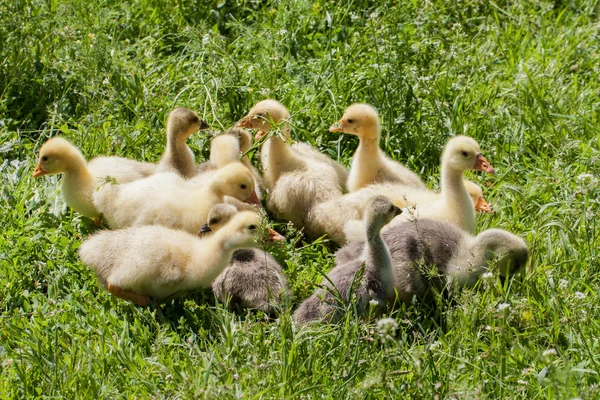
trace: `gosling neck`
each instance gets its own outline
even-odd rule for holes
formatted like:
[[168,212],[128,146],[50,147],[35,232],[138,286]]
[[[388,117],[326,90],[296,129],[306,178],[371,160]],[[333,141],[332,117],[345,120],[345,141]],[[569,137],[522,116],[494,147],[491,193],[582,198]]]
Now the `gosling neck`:
[[463,170],[452,168],[443,158],[442,162],[441,181],[441,194],[443,199],[461,227],[471,234],[475,234],[475,213],[472,201],[464,183],[463,176]]
[[87,163],[85,159],[82,154],[77,151],[69,155],[66,168],[64,172],[63,176],[65,183],[72,182],[80,185],[94,181],[94,177],[87,167]]
[[225,229],[221,229],[208,238],[202,240],[202,245],[195,246],[194,264],[194,269],[190,271],[190,275],[187,284],[191,287],[203,286],[201,287],[209,287],[211,283],[230,263],[233,255],[233,250],[229,249],[224,245],[227,240]]

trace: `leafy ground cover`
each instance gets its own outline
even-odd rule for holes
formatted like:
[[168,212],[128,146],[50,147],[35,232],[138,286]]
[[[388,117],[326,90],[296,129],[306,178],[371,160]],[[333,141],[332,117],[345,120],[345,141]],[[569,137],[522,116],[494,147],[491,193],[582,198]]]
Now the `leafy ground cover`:
[[[0,173],[3,177],[0,192],[0,397],[169,398],[432,398],[597,398],[600,357],[599,207],[600,137],[600,30],[598,1],[392,1],[232,1],[150,0],[98,2],[22,0],[0,2]],[[257,313],[233,314],[214,301],[212,293],[195,293],[156,309],[143,309],[113,298],[99,287],[92,273],[77,260],[77,248],[95,227],[62,204],[56,176],[38,182],[31,177],[40,144],[53,135],[64,135],[87,155],[112,154],[156,162],[164,147],[164,120],[174,106],[192,107],[213,126],[212,134],[232,125],[257,101],[270,96],[284,102],[293,114],[293,138],[309,142],[348,166],[357,139],[327,132],[348,104],[359,100],[376,105],[382,117],[384,150],[422,175],[430,187],[438,188],[440,147],[454,134],[474,136],[498,172],[495,177],[470,176],[482,185],[497,212],[478,218],[478,230],[497,226],[524,236],[531,247],[531,260],[525,272],[505,286],[489,278],[477,290],[461,292],[453,305],[427,311],[418,303],[393,311],[397,331],[350,315],[340,326],[321,325],[299,331],[291,322],[291,312],[333,265],[332,247],[325,239],[309,243],[283,222],[276,227],[288,235],[288,244],[274,250],[290,281],[295,296],[276,319]],[[191,137],[198,160],[207,157],[209,134]]]

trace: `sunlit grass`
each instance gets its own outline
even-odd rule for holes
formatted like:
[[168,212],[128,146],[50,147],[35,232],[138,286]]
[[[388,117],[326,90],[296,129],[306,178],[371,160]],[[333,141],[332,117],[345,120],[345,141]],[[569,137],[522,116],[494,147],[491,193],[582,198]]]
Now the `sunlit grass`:
[[[68,1],[0,2],[0,155],[2,232],[0,238],[0,398],[44,396],[107,398],[125,397],[410,398],[597,398],[600,366],[599,258],[600,94],[600,33],[597,1],[448,2],[280,1],[197,2],[189,1],[86,2]],[[378,331],[376,320],[360,321],[350,313],[338,326],[321,325],[299,330],[290,323],[293,309],[334,265],[333,246],[325,240],[306,243],[295,229],[281,221],[272,225],[288,237],[288,243],[275,249],[295,296],[276,319],[259,313],[232,314],[208,292],[195,293],[155,309],[143,309],[109,296],[77,257],[77,247],[96,227],[63,205],[56,176],[37,181],[31,177],[38,148],[52,135],[68,136],[88,158],[107,153],[155,162],[164,148],[164,120],[175,106],[189,106],[213,127],[189,139],[199,161],[207,157],[209,136],[233,125],[257,101],[270,96],[284,102],[292,113],[292,137],[312,144],[349,166],[356,138],[327,132],[350,102],[370,102],[381,112],[384,151],[412,168],[433,188],[438,188],[441,145],[453,134],[473,135],[498,173],[493,177],[472,174],[497,212],[478,218],[478,228],[502,227],[525,237],[532,254],[525,273],[503,286],[493,278],[481,282],[479,290],[459,292],[452,305],[431,308],[419,303],[395,309],[390,316],[399,324],[394,341]],[[248,155],[257,163],[254,149]]]

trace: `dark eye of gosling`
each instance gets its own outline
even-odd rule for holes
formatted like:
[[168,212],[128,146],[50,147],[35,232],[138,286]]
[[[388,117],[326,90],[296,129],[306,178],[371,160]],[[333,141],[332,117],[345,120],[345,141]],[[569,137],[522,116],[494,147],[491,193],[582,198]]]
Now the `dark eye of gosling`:
[[199,118],[200,117],[194,116],[192,120],[193,123],[198,123],[200,121]]
[[212,218],[214,219],[210,219],[209,224],[210,225],[212,225],[217,223],[220,221],[216,218]]
[[244,184],[241,184],[240,187],[243,191],[244,190],[248,187]]
[[254,231],[257,229],[256,225],[250,225],[248,228],[249,230]]
[[48,156],[44,156],[40,159],[44,162],[47,162],[48,160]]
[[463,158],[464,156],[465,158],[469,156],[469,153],[466,151],[462,151]]
[[353,124],[354,123],[354,119],[349,119],[346,121],[350,124]]

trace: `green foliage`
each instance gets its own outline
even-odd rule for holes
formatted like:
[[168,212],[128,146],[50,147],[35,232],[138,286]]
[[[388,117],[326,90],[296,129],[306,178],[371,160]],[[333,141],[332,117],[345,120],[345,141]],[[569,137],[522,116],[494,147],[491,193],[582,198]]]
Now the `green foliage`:
[[[18,0],[0,2],[0,173],[2,177],[0,255],[0,397],[190,397],[229,398],[233,397],[440,398],[598,398],[600,312],[599,253],[600,95],[600,33],[597,1],[379,1],[142,0],[101,2]],[[156,162],[164,147],[164,123],[167,113],[178,105],[193,108],[217,131],[232,126],[256,101],[270,97],[283,101],[292,112],[293,138],[311,143],[348,166],[356,140],[326,131],[350,102],[369,101],[381,112],[384,151],[420,173],[431,187],[438,187],[440,147],[453,134],[474,136],[499,174],[478,179],[497,213],[477,218],[479,230],[498,226],[526,237],[532,258],[524,275],[501,286],[494,278],[483,281],[479,290],[459,292],[453,305],[404,305],[391,314],[399,326],[394,340],[380,332],[375,321],[359,321],[351,314],[337,326],[322,325],[300,330],[291,325],[293,306],[312,293],[322,276],[335,264],[329,242],[304,243],[294,228],[281,223],[275,227],[288,235],[289,243],[274,250],[293,288],[294,299],[276,319],[258,313],[232,314],[214,301],[211,293],[195,293],[156,309],[143,309],[113,298],[100,288],[94,276],[77,258],[78,244],[96,227],[63,205],[56,176],[36,182],[31,176],[38,148],[49,136],[66,135],[89,157],[108,153]],[[199,160],[206,156],[210,136],[202,132],[190,140]]]

